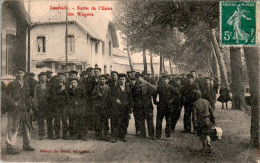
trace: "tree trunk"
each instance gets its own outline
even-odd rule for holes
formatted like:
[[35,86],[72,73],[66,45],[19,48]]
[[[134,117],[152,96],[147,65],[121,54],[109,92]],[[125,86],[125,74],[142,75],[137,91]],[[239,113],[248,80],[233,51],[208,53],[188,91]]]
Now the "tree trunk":
[[212,42],[211,41],[212,47],[212,55],[213,53],[212,60],[213,66],[211,66],[215,68],[211,68],[216,70],[213,70],[213,72],[215,76],[216,78],[217,76],[218,81],[221,82],[220,73],[218,59],[217,59],[215,50]]
[[164,74],[166,72],[165,65],[165,58],[163,54],[162,56],[162,60],[163,72]]
[[244,95],[244,90],[243,75],[242,77],[243,72],[242,63],[242,59],[241,48],[232,48],[231,46],[230,51],[231,68],[232,82],[231,88],[233,97],[232,100],[232,109],[241,110],[243,110],[247,108]]
[[160,57],[160,70],[159,74],[161,75],[163,70],[163,64],[162,60],[163,62],[163,57],[161,53],[159,53]]
[[150,54],[150,62],[151,74],[154,74],[153,59],[153,55],[151,51]]
[[245,47],[244,50],[246,61],[247,69],[249,80],[250,91],[251,99],[251,127],[250,132],[251,136],[250,143],[252,147],[259,148],[259,123],[260,97],[260,48],[259,46],[257,47]]
[[172,65],[170,58],[169,60],[170,72],[170,74],[173,74]]
[[128,37],[127,40],[127,51],[129,62],[130,68],[132,72],[134,70],[133,65],[133,63],[131,57],[130,50]]
[[228,80],[227,73],[224,61],[222,52],[220,50],[219,45],[216,38],[215,34],[215,30],[213,29],[212,28],[211,33],[212,41],[216,54],[219,64],[221,77],[221,81],[225,84],[226,84],[227,88],[229,88],[229,84]]
[[145,75],[147,72],[147,66],[146,53],[145,54],[146,50],[144,46],[143,49],[143,57],[144,71]]

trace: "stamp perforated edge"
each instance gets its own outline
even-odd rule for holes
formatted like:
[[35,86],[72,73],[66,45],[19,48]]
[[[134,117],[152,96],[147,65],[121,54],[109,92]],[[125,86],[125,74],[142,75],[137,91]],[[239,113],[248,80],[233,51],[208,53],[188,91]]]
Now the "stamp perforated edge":
[[[260,32],[260,31],[257,31],[257,9],[256,11],[257,7],[257,1],[219,1],[219,22],[220,26],[219,30],[221,31],[219,31],[220,37],[220,41],[219,45],[222,47],[241,47],[239,48],[244,47],[256,47],[258,45],[257,32]],[[222,11],[222,2],[255,2],[255,14],[256,26],[255,30],[256,28],[255,33],[255,45],[223,45],[222,42],[222,13],[221,15]]]

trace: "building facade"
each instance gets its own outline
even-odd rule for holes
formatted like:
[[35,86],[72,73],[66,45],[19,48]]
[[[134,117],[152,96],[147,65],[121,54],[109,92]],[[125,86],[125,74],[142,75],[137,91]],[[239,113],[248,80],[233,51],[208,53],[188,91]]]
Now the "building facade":
[[2,2],[1,21],[1,76],[1,80],[8,82],[9,81],[13,80],[18,67],[26,68],[27,59],[26,50],[26,40],[27,30],[30,24],[30,19],[24,7],[23,1],[14,1],[6,0]]
[[130,71],[129,59],[127,53],[126,53],[123,51],[119,49],[115,49],[117,48],[113,49],[113,70],[118,71],[120,73],[127,73],[125,72]]
[[59,72],[64,71],[76,70],[80,72],[84,70],[88,67],[94,67],[98,66],[102,69],[102,73],[108,73],[112,70],[113,64],[113,48],[118,46],[118,42],[115,30],[113,26],[109,21],[106,25],[105,32],[105,36],[102,38],[97,35],[90,27],[87,27],[79,21],[75,20],[69,20],[68,23],[68,28],[67,49],[68,53],[67,68],[66,65],[65,40],[66,21],[53,21],[36,23],[32,26],[31,31],[31,71],[37,73],[43,71],[50,70],[55,73]]

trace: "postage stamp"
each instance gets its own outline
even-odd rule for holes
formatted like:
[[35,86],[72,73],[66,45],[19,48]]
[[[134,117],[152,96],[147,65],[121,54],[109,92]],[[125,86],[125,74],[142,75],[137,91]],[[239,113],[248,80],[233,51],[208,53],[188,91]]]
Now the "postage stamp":
[[256,2],[243,2],[224,1],[220,2],[220,30],[221,46],[255,46],[256,44]]

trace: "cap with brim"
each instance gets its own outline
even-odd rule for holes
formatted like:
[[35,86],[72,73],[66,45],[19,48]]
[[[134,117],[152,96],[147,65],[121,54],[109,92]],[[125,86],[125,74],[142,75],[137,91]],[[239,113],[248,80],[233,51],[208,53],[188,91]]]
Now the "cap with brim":
[[169,75],[165,74],[161,76],[163,77],[161,78],[168,78],[169,80]]
[[118,75],[120,77],[118,78],[123,77],[127,77],[127,75],[123,73],[122,73]]
[[139,74],[134,75],[136,76],[136,78],[142,77],[143,79],[144,75],[139,73]]
[[17,71],[21,71],[26,72],[24,68],[21,67],[17,69]]
[[58,72],[57,74],[58,76],[62,75],[65,76],[65,73],[61,72]]
[[103,78],[107,79],[107,76],[105,74],[101,74],[100,76],[99,74],[99,78],[103,77]]
[[83,75],[87,74],[87,71],[82,71],[82,75]]
[[78,82],[79,81],[78,78],[70,78],[70,82],[74,80],[76,80]]
[[38,74],[38,78],[39,77],[46,75],[45,76],[48,74],[45,72],[40,72],[42,73]]
[[115,72],[118,76],[118,72],[116,71],[112,71],[111,74],[112,76]]
[[101,68],[97,67],[95,68],[94,69],[94,70],[98,70],[101,71]]
[[70,74],[74,74],[78,75],[78,72],[76,70],[72,70],[68,73]]
[[46,71],[47,74],[54,73],[51,71]]
[[88,72],[94,70],[92,67],[89,67],[85,70]]

